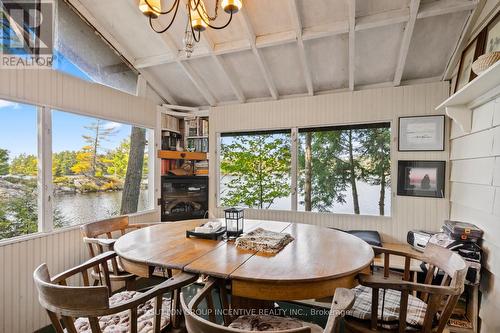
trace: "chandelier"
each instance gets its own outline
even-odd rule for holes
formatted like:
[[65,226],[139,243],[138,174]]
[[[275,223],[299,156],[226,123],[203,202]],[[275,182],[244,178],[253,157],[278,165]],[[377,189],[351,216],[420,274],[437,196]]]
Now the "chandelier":
[[[215,7],[214,14],[210,15],[206,9],[203,0],[188,0],[186,7],[188,18],[183,40],[184,44],[184,50],[188,59],[193,51],[195,42],[200,42],[201,32],[205,30],[209,27],[213,29],[225,29],[231,22],[234,14],[238,12],[242,6],[242,0],[215,0]],[[167,9],[162,11],[161,0],[139,0],[139,8],[141,12],[149,18],[149,23],[152,30],[160,34],[166,32],[172,25],[176,17],[181,0],[174,0],[172,5]],[[219,2],[222,9],[229,15],[226,23],[220,26],[216,26],[212,24],[218,17],[219,7]],[[162,15],[171,15],[169,23],[163,28],[156,28],[153,21]]]

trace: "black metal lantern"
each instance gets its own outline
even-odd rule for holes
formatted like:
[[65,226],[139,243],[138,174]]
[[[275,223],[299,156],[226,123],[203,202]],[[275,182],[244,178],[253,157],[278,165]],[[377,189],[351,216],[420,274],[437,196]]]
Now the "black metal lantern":
[[237,237],[243,233],[244,223],[244,210],[240,208],[235,208],[231,208],[225,209],[225,218],[227,237]]

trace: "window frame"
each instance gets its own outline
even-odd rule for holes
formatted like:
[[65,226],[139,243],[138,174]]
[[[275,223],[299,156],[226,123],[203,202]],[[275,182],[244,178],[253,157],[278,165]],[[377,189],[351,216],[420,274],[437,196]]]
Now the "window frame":
[[159,210],[156,205],[156,195],[158,185],[156,179],[156,169],[160,166],[155,157],[155,152],[158,141],[158,125],[152,128],[142,125],[136,124],[132,124],[119,120],[114,120],[96,117],[96,115],[79,112],[74,112],[59,108],[53,108],[49,105],[33,103],[0,96],[0,99],[5,101],[30,105],[36,108],[37,112],[37,158],[38,162],[37,185],[37,202],[38,230],[34,233],[7,238],[0,239],[0,246],[6,245],[18,242],[41,237],[50,234],[60,233],[69,230],[80,228],[81,224],[58,228],[54,228],[53,221],[53,209],[52,200],[53,192],[52,159],[52,141],[53,137],[52,128],[52,111],[54,110],[71,114],[116,122],[132,126],[136,125],[145,128],[148,142],[148,196],[151,200],[151,208],[131,214],[129,216],[140,216],[155,213]]
[[[291,182],[290,186],[291,208],[288,210],[272,209],[265,209],[266,211],[285,212],[298,212],[306,214],[329,214],[337,216],[353,216],[391,219],[394,214],[395,192],[392,185],[394,182],[394,151],[393,146],[394,136],[393,119],[380,120],[365,122],[361,122],[337,124],[325,124],[309,126],[294,126],[286,128],[263,129],[215,132],[216,145],[215,154],[216,171],[215,169],[216,192],[215,203],[216,209],[222,209],[227,208],[221,205],[220,187],[221,175],[220,169],[221,153],[221,138],[230,134],[244,134],[274,132],[285,132],[289,131],[291,136],[291,165],[290,172]],[[371,128],[377,128],[385,127],[390,129],[391,133],[390,151],[391,171],[390,204],[390,215],[380,215],[345,213],[327,212],[303,211],[298,210],[298,177],[299,163],[298,158],[299,152],[298,141],[299,133],[304,132],[307,130],[324,129],[339,130],[349,128]],[[245,209],[261,210],[257,208],[247,208]],[[375,126],[387,124],[389,126]]]

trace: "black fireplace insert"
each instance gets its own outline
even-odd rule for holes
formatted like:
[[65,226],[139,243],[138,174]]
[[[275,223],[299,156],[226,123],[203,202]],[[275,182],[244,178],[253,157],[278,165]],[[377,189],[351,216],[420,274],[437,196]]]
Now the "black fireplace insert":
[[208,211],[208,176],[162,176],[161,183],[161,217],[162,221],[174,221],[190,219],[200,219],[205,217]]

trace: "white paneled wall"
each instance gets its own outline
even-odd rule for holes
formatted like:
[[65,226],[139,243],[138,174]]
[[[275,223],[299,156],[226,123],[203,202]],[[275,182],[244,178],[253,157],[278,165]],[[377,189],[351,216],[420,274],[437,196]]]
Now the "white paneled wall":
[[[210,109],[210,206],[210,210],[220,217],[224,213],[216,206],[217,198],[216,187],[216,151],[212,148],[217,147],[217,133],[235,131],[273,129],[296,127],[389,121],[392,123],[392,181],[394,194],[395,190],[398,160],[448,160],[449,152],[447,143],[445,152],[397,152],[397,123],[400,116],[436,114],[435,107],[449,96],[449,85],[446,81],[419,85],[367,90],[267,102],[215,107]],[[395,240],[405,241],[407,230],[416,229],[437,230],[449,214],[449,187],[447,182],[445,191],[447,197],[443,199],[392,196],[392,217],[368,216],[361,216],[341,214],[263,210],[247,210],[245,215],[251,218],[259,218],[300,222],[346,229],[372,229],[380,231],[386,241]]]
[[500,332],[500,319],[498,315],[500,308],[500,179],[500,97],[473,110],[472,132],[468,134],[462,133],[456,124],[452,124],[451,157],[452,168],[451,175],[451,218],[457,220],[476,224],[485,231],[483,246],[485,253],[483,264],[486,269],[484,283],[482,287],[481,322],[482,332]]
[[[42,263],[47,263],[51,273],[55,274],[72,267],[88,259],[83,246],[79,228],[70,228],[47,234],[34,234],[20,240],[0,240],[0,333],[23,333],[32,332],[49,324],[48,317],[39,305],[32,277],[33,270]],[[131,95],[108,87],[86,81],[52,70],[28,70],[0,69],[0,98],[29,104],[44,105],[52,108],[155,129],[156,115],[156,104],[148,99]],[[132,216],[130,221],[135,223],[159,221],[159,211],[149,213]]]

